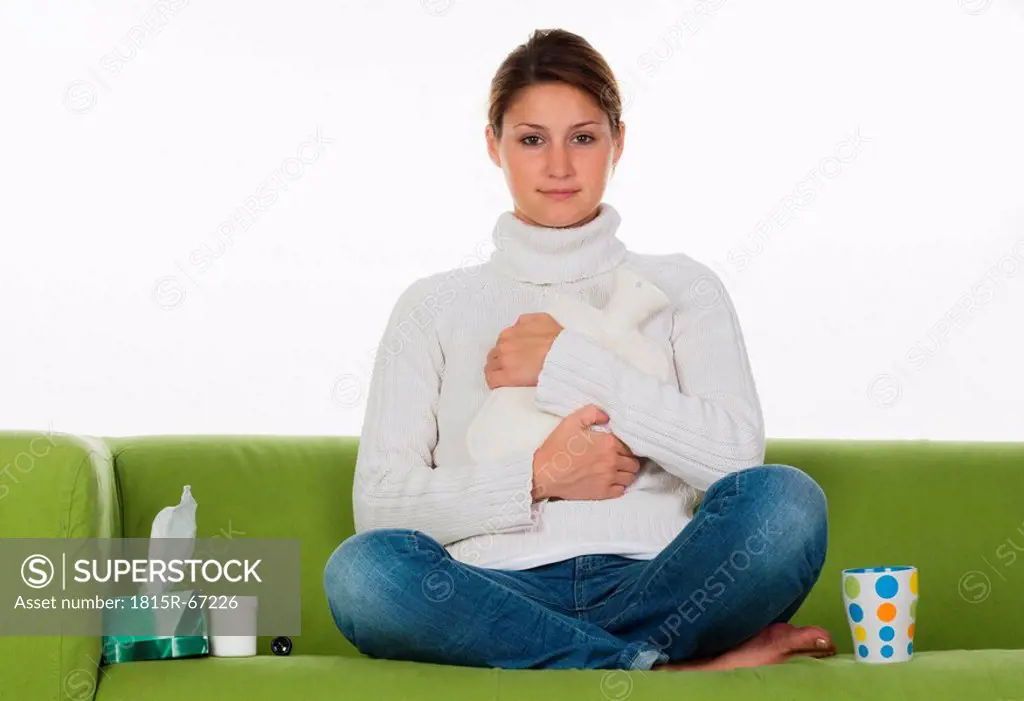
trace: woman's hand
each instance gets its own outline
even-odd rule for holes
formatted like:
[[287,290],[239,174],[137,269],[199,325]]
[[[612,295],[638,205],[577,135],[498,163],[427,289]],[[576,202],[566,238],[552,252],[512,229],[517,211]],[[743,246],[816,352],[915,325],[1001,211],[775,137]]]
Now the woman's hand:
[[607,424],[609,416],[594,404],[587,404],[564,418],[534,453],[532,500],[538,501],[544,498],[583,500],[595,500],[621,497],[627,488],[635,482],[639,468],[639,459],[626,444],[610,432],[594,430],[594,424]]
[[502,330],[495,345],[488,354],[485,369],[485,378],[488,386],[491,390],[500,387],[525,387],[536,386],[546,356],[557,336],[564,328],[553,317],[546,313],[527,313],[519,316],[515,324]]

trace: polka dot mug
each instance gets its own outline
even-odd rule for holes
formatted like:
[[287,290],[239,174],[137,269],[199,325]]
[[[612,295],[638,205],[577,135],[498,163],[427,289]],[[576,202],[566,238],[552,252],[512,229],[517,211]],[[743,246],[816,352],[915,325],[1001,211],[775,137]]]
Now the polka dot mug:
[[883,567],[844,569],[841,574],[844,605],[852,636],[855,660],[867,663],[887,663],[908,661],[912,658],[918,597],[918,570],[912,566],[889,566]]

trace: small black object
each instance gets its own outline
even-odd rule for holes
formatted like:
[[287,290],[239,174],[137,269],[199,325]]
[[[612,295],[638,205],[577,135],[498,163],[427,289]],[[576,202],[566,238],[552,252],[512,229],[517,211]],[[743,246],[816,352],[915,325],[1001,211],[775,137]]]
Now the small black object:
[[293,645],[291,639],[285,636],[280,636],[273,639],[271,643],[271,650],[274,655],[281,656],[288,656],[292,650]]

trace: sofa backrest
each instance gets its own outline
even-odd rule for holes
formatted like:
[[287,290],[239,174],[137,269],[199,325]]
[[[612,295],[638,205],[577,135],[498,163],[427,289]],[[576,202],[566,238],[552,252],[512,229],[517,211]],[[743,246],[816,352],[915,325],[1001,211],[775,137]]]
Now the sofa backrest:
[[840,588],[841,569],[890,565],[917,565],[920,593],[915,632],[914,650],[1021,648],[1024,620],[1024,508],[1024,443],[913,441],[770,440],[766,461],[797,466],[815,478],[825,491],[829,505],[830,539],[826,564],[816,586],[795,617],[793,623],[825,625],[840,642],[840,651],[851,652],[852,646]]
[[[330,615],[322,584],[325,562],[337,546],[354,531],[351,494],[357,445],[356,438],[328,437],[212,436],[152,436],[110,439],[123,510],[124,537],[149,538],[153,519],[163,507],[178,504],[184,484],[188,484],[197,503],[197,538],[301,538],[302,615],[300,636],[293,637],[293,654],[359,654],[337,630]],[[269,654],[269,638],[261,637],[258,642],[259,652]]]
[[[820,483],[829,499],[830,543],[824,572],[793,622],[821,625],[832,631],[841,652],[852,651],[840,590],[840,570],[849,567],[913,564],[919,568],[921,599],[915,643],[915,650],[1019,647],[1024,626],[1024,560],[1017,566],[1018,555],[1024,555],[1024,444],[906,441],[771,440],[766,462],[792,465],[806,471]],[[337,545],[353,533],[351,490],[358,440],[350,437],[209,436],[154,436],[106,439],[111,448],[122,507],[123,536],[147,538],[153,518],[161,508],[178,503],[183,485],[189,484],[197,503],[197,537],[302,538],[302,635],[293,639],[295,654],[358,654],[336,629],[328,609],[322,583],[324,564]],[[260,639],[261,652],[268,651],[269,639]]]

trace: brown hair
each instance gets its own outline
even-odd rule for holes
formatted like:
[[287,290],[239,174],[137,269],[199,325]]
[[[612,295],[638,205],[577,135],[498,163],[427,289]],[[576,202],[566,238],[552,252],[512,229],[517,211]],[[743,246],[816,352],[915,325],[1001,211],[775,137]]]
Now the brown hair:
[[622,112],[621,96],[613,72],[604,58],[583,37],[562,29],[534,30],[527,42],[516,47],[505,59],[491,81],[488,118],[497,138],[501,138],[502,122],[505,113],[520,90],[535,84],[558,82],[571,85],[593,96],[609,119],[613,132],[617,131]]

